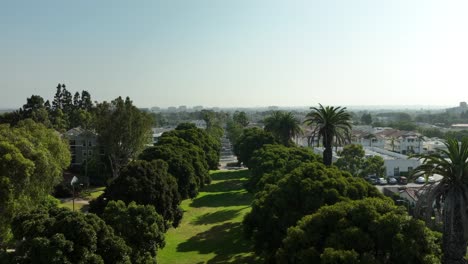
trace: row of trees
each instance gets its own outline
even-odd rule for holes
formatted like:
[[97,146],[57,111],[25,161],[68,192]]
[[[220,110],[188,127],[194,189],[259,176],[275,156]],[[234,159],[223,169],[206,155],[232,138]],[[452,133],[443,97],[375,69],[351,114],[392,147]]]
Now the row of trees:
[[378,190],[358,176],[366,174],[383,174],[383,161],[364,158],[363,149],[353,145],[345,147],[342,153],[343,158],[336,163],[342,170],[335,166],[331,166],[331,158],[329,152],[334,144],[343,143],[348,139],[351,126],[350,117],[342,107],[317,107],[310,113],[305,121],[313,126],[313,136],[322,139],[322,143],[325,147],[323,158],[319,157],[308,150],[296,147],[269,132],[256,128],[245,129],[234,144],[239,160],[248,166],[252,176],[245,187],[256,195],[252,205],[252,211],[244,217],[244,230],[247,237],[253,240],[255,252],[264,257],[267,263],[440,263],[440,234],[427,228],[423,222],[409,217],[404,209],[396,206],[391,199],[384,198]]
[[93,104],[90,93],[86,91],[79,92],[75,92],[73,96],[66,88],[65,84],[58,84],[55,95],[52,101],[44,100],[40,95],[32,95],[27,101],[23,107],[16,111],[4,114],[0,116],[0,123],[17,124],[20,120],[31,119],[37,122],[41,123],[50,128],[54,128],[58,131],[64,131],[77,126],[88,127],[93,123]]

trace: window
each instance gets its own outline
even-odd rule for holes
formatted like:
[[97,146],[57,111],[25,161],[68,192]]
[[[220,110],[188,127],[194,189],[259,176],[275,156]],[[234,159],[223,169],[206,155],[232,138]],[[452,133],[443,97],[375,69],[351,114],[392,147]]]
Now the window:
[[82,154],[83,156],[87,156],[87,154],[86,150],[83,150]]
[[413,169],[414,168],[410,166],[409,168],[408,166],[408,172],[411,173]]
[[90,141],[88,141],[88,146],[92,146],[92,142]]
[[399,167],[395,167],[394,170],[394,176],[400,176],[400,174]]
[[92,150],[88,150],[88,155],[92,155],[93,151]]

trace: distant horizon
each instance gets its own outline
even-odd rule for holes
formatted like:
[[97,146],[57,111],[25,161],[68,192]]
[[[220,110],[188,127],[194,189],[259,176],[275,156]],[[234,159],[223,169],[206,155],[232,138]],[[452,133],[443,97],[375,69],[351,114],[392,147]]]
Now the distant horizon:
[[[330,105],[333,106],[338,106],[345,107],[351,110],[415,110],[424,109],[435,110],[451,108],[460,106],[459,104],[455,105],[420,105],[417,104],[413,105]],[[260,106],[214,106],[192,105],[175,105],[163,107],[155,105],[151,106],[141,106],[137,105],[135,106],[141,109],[146,109],[159,108],[162,110],[166,110],[174,106],[177,110],[180,107],[186,107],[188,111],[201,106],[203,110],[204,109],[211,109],[215,108],[224,109],[260,109],[265,108],[265,109],[278,107],[277,108],[281,109],[300,109],[304,108],[307,109],[311,107],[318,106],[318,105],[304,106],[293,106],[295,105],[287,106],[270,105]],[[23,105],[16,107],[4,107],[0,106],[0,111],[11,110],[17,110],[23,106]],[[328,106],[323,104],[321,105]]]

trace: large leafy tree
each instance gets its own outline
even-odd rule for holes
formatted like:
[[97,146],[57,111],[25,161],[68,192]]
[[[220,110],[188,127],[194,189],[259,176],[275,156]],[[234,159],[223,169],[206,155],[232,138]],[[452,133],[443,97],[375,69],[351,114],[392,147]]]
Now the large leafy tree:
[[110,103],[104,102],[97,105],[96,114],[96,130],[98,134],[98,141],[110,163],[114,180],[118,177],[122,169],[131,159],[135,159],[149,141],[151,137],[151,132],[152,120],[149,114],[141,111],[133,105],[132,101],[127,97],[124,101],[120,96]]
[[145,149],[138,158],[148,161],[159,159],[166,161],[169,165],[168,172],[177,179],[179,193],[182,199],[193,198],[198,194],[200,188],[211,181],[206,161],[205,154],[201,148],[178,137],[172,136],[166,134],[161,137],[156,146]]
[[168,167],[167,163],[161,160],[156,160],[151,162],[143,161],[134,161],[127,165],[123,170],[120,177],[111,183],[106,189],[104,193],[95,200],[90,203],[90,212],[101,215],[108,202],[112,200],[121,200],[127,204],[133,201],[142,205],[150,205],[154,206],[156,210],[164,219],[167,227],[171,224],[176,228],[182,218],[183,213],[179,206],[181,201],[177,188],[177,183],[174,177],[168,173]]
[[286,237],[283,241],[283,246],[277,251],[277,263],[294,263],[298,264],[315,263],[370,263],[374,264],[385,263],[424,263],[431,264],[440,263],[441,250],[439,245],[440,233],[433,231],[426,227],[423,221],[409,217],[403,208],[395,206],[391,200],[378,198],[368,198],[361,200],[347,201],[320,208],[316,213],[303,217],[296,226],[289,228]]
[[236,154],[238,161],[249,167],[250,167],[250,160],[254,152],[259,149],[263,146],[267,144],[275,144],[276,141],[271,133],[256,127],[252,128],[248,128],[243,131],[241,135],[238,139],[234,146],[234,153]]
[[220,141],[203,130],[198,128],[194,124],[188,123],[182,123],[177,126],[175,130],[163,133],[162,137],[168,137],[173,136],[178,137],[201,148],[205,153],[206,161],[208,165],[209,169],[216,170],[218,167],[220,155],[221,146]]
[[247,237],[253,238],[255,251],[268,259],[273,257],[277,249],[281,246],[281,242],[285,236],[288,227],[295,225],[297,221],[306,215],[314,213],[317,209],[324,205],[330,205],[345,200],[352,200],[361,199],[367,197],[382,197],[379,191],[374,187],[360,178],[352,177],[349,173],[338,170],[336,167],[328,167],[321,163],[317,162],[303,164],[288,174],[275,185],[269,185],[263,190],[257,193],[253,202],[251,212],[246,215],[244,221],[244,230]]
[[312,127],[312,137],[318,140],[322,139],[322,143],[324,148],[323,155],[323,161],[325,165],[330,166],[332,163],[332,148],[334,143],[339,145],[350,141],[351,123],[351,116],[344,107],[323,106],[319,103],[319,107],[310,107],[312,111],[307,114],[304,123]]
[[233,121],[243,127],[244,127],[248,126],[249,122],[249,118],[248,118],[246,113],[243,111],[235,111],[233,114],[232,119]]
[[299,120],[290,112],[275,111],[264,120],[265,127],[263,128],[267,131],[271,132],[280,143],[286,146],[295,145],[291,139],[298,135],[302,133],[302,129],[301,129]]
[[8,239],[9,235],[9,224],[12,218],[18,211],[29,210],[44,202],[48,195],[52,190],[62,179],[62,171],[70,165],[70,153],[67,145],[54,130],[48,129],[43,125],[29,119],[19,122],[15,128],[8,125],[0,125],[0,241],[0,245]]
[[165,246],[165,241],[164,234],[166,231],[164,220],[156,211],[154,207],[150,205],[138,205],[134,202],[129,203],[128,206],[122,201],[111,201],[105,208],[102,218],[106,223],[112,227],[117,235],[123,238],[132,249],[131,258],[132,263],[137,264],[145,264],[156,263],[156,258],[157,250]]
[[356,144],[351,144],[345,146],[338,154],[340,157],[335,163],[336,166],[341,169],[350,172],[354,176],[359,175],[363,168],[364,162],[365,152],[362,145]]
[[423,164],[414,169],[412,175],[419,175],[423,174],[430,175],[437,174],[443,177],[439,182],[427,185],[418,201],[416,208],[416,213],[430,222],[433,212],[434,205],[438,216],[442,214],[443,230],[443,243],[444,263],[466,263],[465,259],[468,237],[468,138],[464,138],[461,143],[454,139],[448,139],[445,144],[446,150],[440,149],[436,154],[424,154],[415,156],[423,161]]
[[318,161],[321,158],[310,150],[310,149],[298,147],[287,147],[277,144],[268,144],[259,149],[254,152],[252,157],[250,160],[250,165],[249,169],[252,175],[248,180],[246,187],[249,191],[254,192],[261,190],[268,184],[275,184],[285,176],[285,175],[306,162]]
[[53,264],[68,263],[131,263],[129,257],[131,250],[125,243],[123,239],[115,235],[112,228],[106,225],[106,223],[94,214],[85,214],[77,212],[73,212],[64,208],[41,208],[28,212],[21,213],[13,220],[13,230],[14,236],[18,242],[14,256],[14,263],[49,263]]

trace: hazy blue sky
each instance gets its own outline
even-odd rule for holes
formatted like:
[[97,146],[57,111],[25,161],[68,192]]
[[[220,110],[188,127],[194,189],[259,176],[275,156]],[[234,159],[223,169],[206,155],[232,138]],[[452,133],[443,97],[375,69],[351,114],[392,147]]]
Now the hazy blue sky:
[[65,83],[70,91],[88,90],[95,100],[110,100],[120,95],[130,96],[138,106],[200,105],[209,106],[310,106],[318,103],[338,105],[453,105],[468,99],[468,1],[390,0],[257,1],[253,0],[129,1],[77,0],[46,1],[0,0],[0,107],[20,107],[31,94],[39,94],[47,99],[52,97],[57,83]]

